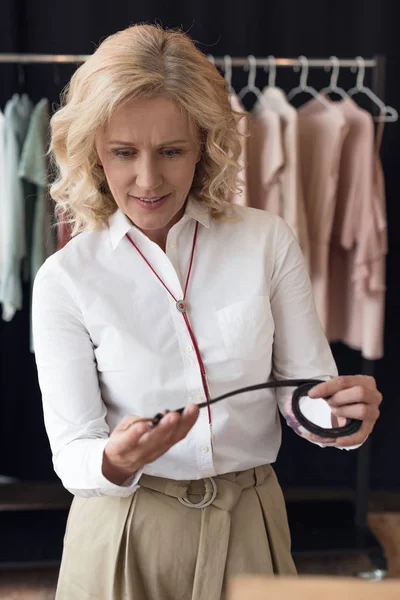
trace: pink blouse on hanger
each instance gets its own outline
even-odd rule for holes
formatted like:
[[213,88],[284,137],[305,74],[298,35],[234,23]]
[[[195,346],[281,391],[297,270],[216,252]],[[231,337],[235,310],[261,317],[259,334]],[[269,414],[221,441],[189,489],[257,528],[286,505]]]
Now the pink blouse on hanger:
[[298,123],[298,116],[297,111],[288,101],[285,93],[279,88],[270,86],[264,89],[262,93],[262,99],[257,102],[254,113],[262,113],[265,107],[273,111],[280,117],[281,123],[282,143],[284,159],[284,165],[279,174],[281,189],[282,203],[280,215],[291,228],[299,242],[309,268],[309,242],[307,221],[299,164]]
[[[241,194],[237,193],[233,193],[228,196],[228,201],[234,204],[245,206],[249,206],[248,197],[247,170],[247,155],[248,133],[248,121],[246,117],[242,118],[238,117],[238,130],[241,135],[240,136],[242,150],[238,161],[241,169],[238,175],[239,179],[243,182],[241,186]],[[239,98],[236,94],[231,94],[230,97],[231,106],[234,111],[245,114],[247,114]]]
[[347,128],[345,118],[335,105],[324,104],[317,99],[313,99],[298,109],[299,148],[301,177],[308,224],[308,230],[310,245],[310,271],[314,295],[318,313],[324,330],[327,330],[330,307],[328,291],[329,259],[329,249],[336,203],[336,197],[341,151]]
[[282,193],[280,175],[284,167],[284,156],[282,136],[282,128],[280,116],[274,110],[262,105],[256,108],[256,113],[249,116],[249,124],[250,134],[248,146],[248,172],[249,206],[265,210],[277,215],[282,215]]
[[362,351],[363,356],[369,359],[380,359],[383,354],[383,342],[385,287],[385,258],[387,251],[387,233],[384,184],[378,152],[380,147],[374,143],[374,124],[371,116],[350,98],[334,104],[345,118],[349,128],[343,147],[340,165],[336,210],[332,234],[330,265],[330,307],[328,337],[331,341],[341,341],[353,348]]

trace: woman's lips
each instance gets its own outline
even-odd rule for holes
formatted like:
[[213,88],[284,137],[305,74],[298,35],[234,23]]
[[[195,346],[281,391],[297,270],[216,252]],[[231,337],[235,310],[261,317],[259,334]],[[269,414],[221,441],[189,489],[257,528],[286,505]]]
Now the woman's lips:
[[157,209],[164,204],[170,194],[168,194],[157,198],[159,199],[151,201],[145,201],[150,199],[143,200],[142,198],[134,196],[129,196],[132,198],[142,207],[147,210],[155,210]]

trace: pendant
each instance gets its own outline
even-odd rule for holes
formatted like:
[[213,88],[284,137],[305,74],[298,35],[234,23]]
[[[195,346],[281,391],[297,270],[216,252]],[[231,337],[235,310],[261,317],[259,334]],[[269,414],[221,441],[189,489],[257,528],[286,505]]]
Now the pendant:
[[187,305],[186,301],[182,300],[181,300],[177,302],[176,303],[176,307],[179,312],[184,313],[187,311]]

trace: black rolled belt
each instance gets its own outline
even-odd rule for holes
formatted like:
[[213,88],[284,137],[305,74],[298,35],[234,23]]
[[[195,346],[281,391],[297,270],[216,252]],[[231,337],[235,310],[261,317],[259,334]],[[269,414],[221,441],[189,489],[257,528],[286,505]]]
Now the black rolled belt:
[[[292,411],[298,422],[307,430],[313,434],[326,438],[333,439],[352,435],[358,432],[362,425],[362,421],[355,419],[347,419],[345,426],[329,428],[320,427],[305,417],[300,408],[300,402],[302,398],[307,397],[307,393],[310,389],[323,381],[318,379],[292,379],[294,380],[272,381],[254,385],[234,390],[209,401],[198,404],[199,410],[227,398],[240,394],[258,390],[275,388],[290,387],[295,387],[292,396]],[[155,426],[160,422],[164,415],[159,412],[155,417],[140,419],[142,421],[149,421]],[[182,414],[185,407],[172,411]]]

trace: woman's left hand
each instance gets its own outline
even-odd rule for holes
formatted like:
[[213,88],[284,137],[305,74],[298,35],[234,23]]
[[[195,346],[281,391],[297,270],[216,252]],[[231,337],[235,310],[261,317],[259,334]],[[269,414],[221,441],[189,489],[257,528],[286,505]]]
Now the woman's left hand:
[[346,447],[358,445],[363,443],[372,431],[380,413],[379,407],[382,401],[382,395],[377,389],[374,377],[363,375],[354,375],[352,376],[340,376],[317,385],[308,392],[309,398],[326,398],[332,410],[333,415],[337,417],[349,418],[362,420],[363,424],[359,431],[353,435],[338,438],[335,443],[340,446]]

